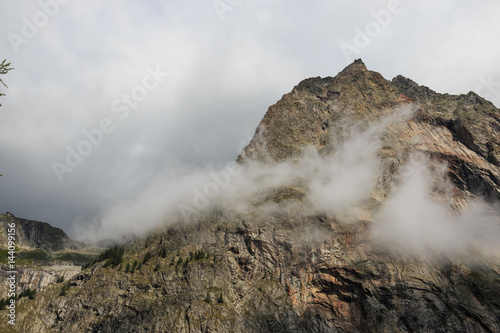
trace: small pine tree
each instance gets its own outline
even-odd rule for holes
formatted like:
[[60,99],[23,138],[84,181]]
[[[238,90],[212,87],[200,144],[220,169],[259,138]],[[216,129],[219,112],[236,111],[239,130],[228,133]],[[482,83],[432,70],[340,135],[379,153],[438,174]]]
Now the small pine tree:
[[161,265],[157,264],[154,269],[154,272],[157,272],[159,270],[160,266]]
[[4,310],[7,304],[7,303],[6,299],[2,298],[1,300],[0,298],[0,310]]
[[18,299],[25,297],[28,297],[30,299],[34,299],[34,295],[36,294],[36,290],[28,288],[28,289],[25,290],[18,295],[17,298]]
[[129,273],[131,269],[130,264],[131,263],[127,263],[125,270],[125,273]]
[[134,273],[138,265],[138,264],[137,260],[135,260],[131,268],[130,272],[133,273]]
[[221,293],[217,301],[217,303],[222,304],[220,303],[224,303],[224,301],[222,293]]
[[207,293],[206,298],[204,300],[205,302],[210,304],[211,302],[211,298],[209,293]]
[[63,286],[60,292],[59,296],[66,296],[67,294],[67,290],[68,288],[66,284],[64,285]]
[[175,258],[173,255],[171,262],[170,261],[170,266],[173,266],[175,263]]
[[148,260],[149,261],[150,260],[152,256],[150,252],[147,252],[142,262],[142,264],[146,264]]
[[123,259],[124,249],[123,247],[119,247],[116,245],[112,248],[107,250],[100,254],[96,262],[100,262],[106,260],[106,261],[102,267],[106,267],[110,266],[114,267],[122,263]]
[[166,258],[166,253],[167,253],[165,248],[162,248],[161,253],[160,251],[160,255],[162,258]]
[[177,266],[181,264],[182,264],[183,260],[182,257],[179,257],[179,258],[176,265]]

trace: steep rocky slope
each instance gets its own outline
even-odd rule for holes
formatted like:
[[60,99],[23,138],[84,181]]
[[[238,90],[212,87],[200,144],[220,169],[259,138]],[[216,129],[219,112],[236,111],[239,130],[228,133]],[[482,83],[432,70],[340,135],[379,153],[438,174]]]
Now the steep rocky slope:
[[[48,223],[18,218],[8,212],[6,215],[0,215],[0,232],[3,236],[7,235],[8,225],[10,223],[15,223],[16,235],[16,245],[22,249],[40,249],[48,251],[58,251],[66,249],[78,249],[83,247],[84,244],[71,240],[63,230],[52,226]],[[7,248],[7,237],[0,237],[0,248]]]
[[392,131],[393,137],[386,140],[387,148],[396,153],[395,157],[404,160],[410,152],[419,151],[449,162],[454,182],[459,189],[492,199],[500,199],[499,155],[500,151],[500,114],[494,105],[471,91],[466,95],[455,96],[446,94],[438,94],[426,87],[419,86],[409,79],[399,76],[391,82],[384,79],[379,73],[367,70],[361,61],[357,60],[334,78],[312,78],[303,81],[277,103],[270,107],[257,129],[254,138],[239,157],[239,161],[249,157],[261,160],[282,160],[298,155],[306,144],[312,144],[319,150],[325,149],[331,140],[330,126],[340,120],[353,119],[369,122],[393,112],[401,105],[413,104],[418,112],[405,126]]
[[[249,210],[233,209],[227,206],[213,207],[188,221],[171,217],[166,226],[127,245],[122,263],[114,267],[99,263],[83,271],[68,282],[49,286],[32,300],[23,299],[19,301],[17,330],[24,332],[417,332],[500,332],[500,261],[496,252],[477,248],[465,248],[455,252],[426,247],[425,256],[388,246],[374,237],[379,209],[391,198],[394,188],[403,183],[406,167],[415,152],[425,156],[433,172],[442,172],[444,178],[433,178],[430,198],[446,206],[455,217],[466,211],[473,201],[481,198],[493,204],[499,199],[500,172],[499,165],[500,112],[492,104],[473,93],[458,96],[442,95],[400,76],[388,82],[379,73],[368,71],[359,59],[333,78],[312,78],[303,81],[270,108],[257,129],[255,137],[238,158],[242,166],[269,165],[291,160],[299,163],[308,144],[325,157],[343,140],[341,128],[355,126],[364,129],[407,110],[406,116],[385,126],[376,153],[380,168],[370,194],[349,217],[319,209],[310,196],[311,186],[300,177],[260,194]],[[500,222],[494,208],[485,203],[492,220],[497,226]]]
[[[18,293],[28,289],[39,291],[48,286],[57,282],[58,279],[62,279],[66,280],[78,274],[81,270],[81,266],[69,265],[67,263],[64,265],[59,265],[28,267],[18,266],[16,269],[18,279],[16,288]],[[6,272],[11,270],[5,265],[0,264],[0,278],[3,282],[11,275]],[[7,295],[8,291],[8,285],[5,283],[0,286],[0,295]]]
[[[95,252],[84,249],[84,244],[70,239],[62,229],[54,227],[47,223],[19,218],[10,213],[0,216],[0,280],[5,281],[10,276],[7,262],[8,236],[9,224],[15,223],[15,242],[16,246],[15,267],[17,281],[16,292],[20,293],[28,289],[39,291],[47,286],[55,283],[59,278],[68,279],[80,272],[81,266],[93,260],[96,256]],[[0,288],[0,298],[6,297],[9,287],[7,283],[1,283]]]

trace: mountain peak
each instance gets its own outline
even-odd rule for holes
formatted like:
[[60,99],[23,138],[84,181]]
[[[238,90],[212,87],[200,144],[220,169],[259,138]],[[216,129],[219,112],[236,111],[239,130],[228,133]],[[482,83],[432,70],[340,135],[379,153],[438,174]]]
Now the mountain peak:
[[356,119],[374,119],[386,111],[388,105],[408,104],[408,99],[401,98],[401,94],[385,79],[379,73],[368,70],[362,60],[358,59],[348,66],[334,78],[310,78],[302,81],[289,93],[284,95],[275,105],[271,106],[259,125],[253,139],[238,158],[240,161],[250,156],[258,160],[271,160],[280,161],[299,154],[306,145],[311,145],[320,150],[328,146],[330,139],[330,127],[338,119],[345,117]]
[[[135,240],[123,249],[110,250],[108,260],[97,262],[63,284],[59,283],[40,292],[34,300],[22,300],[16,318],[18,331],[38,333],[43,330],[78,331],[139,332],[165,331],[192,332],[334,332],[441,331],[500,332],[500,285],[499,280],[497,214],[481,198],[496,202],[500,197],[500,111],[473,94],[463,95],[439,94],[399,75],[391,83],[377,72],[367,70],[362,60],[357,60],[335,77],[305,79],[269,109],[256,130],[255,136],[239,157],[245,173],[234,179],[210,174],[215,183],[206,183],[202,191],[217,202],[192,219],[178,220],[174,214],[157,231]],[[221,185],[223,177],[235,187],[216,199],[207,193],[208,184]],[[0,332],[9,331],[7,321],[0,322]]]
[[340,74],[352,74],[356,72],[364,72],[368,71],[368,70],[366,66],[361,59],[356,59],[356,60],[341,71]]

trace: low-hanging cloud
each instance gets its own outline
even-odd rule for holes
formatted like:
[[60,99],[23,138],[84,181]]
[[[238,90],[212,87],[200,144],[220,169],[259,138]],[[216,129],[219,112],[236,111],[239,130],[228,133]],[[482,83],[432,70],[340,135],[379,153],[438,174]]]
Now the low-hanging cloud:
[[462,213],[451,209],[453,186],[446,176],[447,166],[443,164],[430,168],[431,163],[424,154],[414,154],[403,168],[401,183],[394,188],[388,199],[384,202],[377,215],[372,229],[374,240],[379,244],[398,253],[416,255],[420,257],[432,257],[436,255],[452,255],[460,253],[466,250],[477,250],[490,253],[499,253],[500,247],[497,240],[500,235],[500,217],[492,205],[479,198],[471,200]]
[[349,121],[338,122],[332,129],[331,150],[322,152],[308,145],[300,155],[282,162],[270,163],[250,159],[241,164],[229,163],[223,167],[207,167],[180,173],[166,169],[136,200],[117,203],[104,211],[101,217],[94,221],[93,225],[77,232],[86,241],[98,238],[117,238],[140,234],[146,232],[159,225],[183,219],[189,221],[197,218],[203,210],[218,207],[242,212],[256,208],[271,191],[285,187],[296,187],[305,194],[305,200],[310,203],[314,211],[320,211],[344,220],[357,216],[359,207],[370,198],[381,171],[381,163],[378,154],[383,144],[382,135],[391,126],[408,119],[416,109],[412,105],[396,109],[391,115],[371,122]]
[[[303,192],[305,202],[309,203],[310,213],[324,212],[341,222],[356,221],[363,213],[383,172],[383,164],[379,152],[386,143],[383,135],[394,126],[400,125],[414,114],[416,107],[409,105],[395,110],[391,115],[368,122],[343,120],[332,127],[332,137],[329,151],[321,151],[307,145],[299,156],[280,162],[274,162],[247,159],[243,164],[232,162],[220,167],[209,166],[180,172],[181,167],[167,169],[138,197],[133,200],[119,202],[105,210],[93,224],[77,230],[83,241],[93,241],[104,238],[125,239],[147,232],[158,226],[180,221],[188,222],[199,219],[203,211],[216,207],[241,212],[258,209],[267,212],[280,206],[268,197],[272,191],[286,186]],[[421,257],[458,254],[471,249],[489,253],[500,253],[497,240],[500,235],[500,219],[498,213],[492,206],[479,198],[467,203],[466,208],[460,212],[453,208],[453,186],[446,176],[448,167],[444,162],[432,161],[422,153],[411,155],[407,163],[395,173],[395,183],[387,198],[375,213],[371,230],[374,242],[396,252]]]
[[[211,0],[202,4],[177,1],[79,1],[60,6],[55,16],[22,44],[17,54],[8,37],[11,32],[22,37],[23,31],[43,9],[39,4],[55,1],[0,1],[0,26],[5,38],[0,39],[1,54],[17,68],[4,77],[9,87],[1,100],[0,145],[0,210],[14,212],[17,216],[45,221],[68,232],[75,217],[81,217],[82,227],[113,200],[123,201],[140,195],[159,174],[169,157],[192,167],[205,165],[208,160],[221,164],[237,155],[234,143],[251,134],[267,108],[305,77],[333,76],[349,64],[339,45],[353,38],[358,27],[363,30],[373,19],[372,11],[379,13],[387,8],[388,1],[374,0],[360,3],[346,0],[317,2],[313,5],[303,1],[247,1],[225,13],[222,22]],[[488,1],[479,6],[449,0],[432,4],[433,17],[429,16],[430,3],[416,1],[406,2],[402,13],[394,16],[378,37],[354,55],[387,78],[401,74],[438,92],[457,94],[473,90],[500,106],[500,66],[496,61],[500,54],[500,45],[491,42],[500,32],[491,13],[499,12],[500,2]],[[109,116],[112,101],[130,90],[144,76],[144,66],[159,65],[171,74],[108,138],[61,184],[54,175],[50,162],[65,158],[65,147],[79,144],[82,129],[91,129],[101,118]]]

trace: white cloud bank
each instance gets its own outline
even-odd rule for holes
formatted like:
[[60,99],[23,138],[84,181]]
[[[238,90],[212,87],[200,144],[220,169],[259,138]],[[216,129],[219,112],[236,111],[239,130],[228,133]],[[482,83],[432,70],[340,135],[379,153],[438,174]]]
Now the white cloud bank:
[[[374,122],[369,126],[354,122],[337,124],[333,131],[336,135],[332,150],[326,154],[319,153],[314,147],[306,147],[299,157],[278,163],[267,163],[250,160],[241,165],[232,162],[221,168],[209,167],[173,175],[165,171],[135,200],[120,202],[110,208],[83,233],[81,229],[76,233],[82,235],[85,240],[100,238],[117,238],[144,233],[157,226],[181,220],[195,220],[202,211],[215,207],[240,211],[256,209],[256,204],[273,189],[300,185],[305,194],[305,200],[311,204],[314,212],[325,212],[341,222],[356,220],[369,200],[383,170],[379,152],[383,145],[382,135],[392,126],[408,119],[414,113],[414,108],[410,106],[396,110],[392,115]],[[468,208],[459,214],[451,209],[451,194],[453,186],[446,177],[447,166],[442,163],[430,169],[430,161],[423,155],[414,155],[400,171],[401,180],[392,190],[388,198],[375,213],[371,230],[374,242],[397,252],[420,256],[458,253],[464,250],[472,249],[494,253],[500,249],[496,241],[500,235],[500,219],[498,213],[489,205],[479,199],[469,203]]]
[[500,246],[498,242],[500,235],[500,216],[493,206],[480,198],[470,201],[463,212],[451,211],[452,191],[453,186],[446,176],[447,166],[442,164],[439,168],[430,168],[428,158],[422,154],[412,156],[402,172],[403,178],[401,183],[396,186],[377,214],[372,231],[375,240],[381,245],[400,253],[417,255],[421,257],[456,254],[464,250],[475,250],[491,253],[500,253]]

